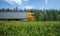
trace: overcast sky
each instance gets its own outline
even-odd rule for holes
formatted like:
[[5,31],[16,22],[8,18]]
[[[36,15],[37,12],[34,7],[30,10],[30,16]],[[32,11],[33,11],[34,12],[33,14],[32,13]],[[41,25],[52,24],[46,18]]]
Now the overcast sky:
[[13,8],[17,7],[21,9],[26,9],[24,8],[29,9],[34,9],[32,8],[37,9],[60,9],[60,0],[0,0],[0,8]]

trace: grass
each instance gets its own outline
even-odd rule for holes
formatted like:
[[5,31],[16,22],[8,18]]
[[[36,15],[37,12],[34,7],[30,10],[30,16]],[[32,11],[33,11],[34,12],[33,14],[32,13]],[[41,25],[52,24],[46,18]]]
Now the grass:
[[60,36],[60,21],[42,21],[36,22],[38,21],[32,22],[31,21],[29,22],[16,21],[0,21],[0,36]]

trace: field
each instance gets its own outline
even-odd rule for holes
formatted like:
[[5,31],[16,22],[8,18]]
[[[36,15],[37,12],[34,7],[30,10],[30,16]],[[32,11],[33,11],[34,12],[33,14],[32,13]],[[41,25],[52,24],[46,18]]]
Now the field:
[[42,21],[36,22],[38,21],[32,22],[31,21],[29,22],[16,21],[0,21],[0,36],[60,36],[60,21]]

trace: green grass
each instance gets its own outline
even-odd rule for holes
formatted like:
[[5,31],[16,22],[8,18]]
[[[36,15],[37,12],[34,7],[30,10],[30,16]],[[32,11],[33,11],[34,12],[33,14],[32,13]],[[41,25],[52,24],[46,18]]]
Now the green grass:
[[29,22],[16,21],[0,21],[0,36],[60,36],[60,21],[42,21],[36,22],[38,21],[32,22],[31,21]]

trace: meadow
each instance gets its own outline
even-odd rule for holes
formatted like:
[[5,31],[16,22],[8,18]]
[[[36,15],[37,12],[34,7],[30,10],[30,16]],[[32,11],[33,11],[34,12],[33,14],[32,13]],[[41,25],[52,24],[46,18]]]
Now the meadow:
[[28,22],[20,21],[0,21],[0,36],[60,36],[60,21],[37,21],[39,22],[35,21],[26,21]]

